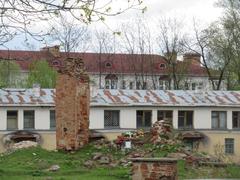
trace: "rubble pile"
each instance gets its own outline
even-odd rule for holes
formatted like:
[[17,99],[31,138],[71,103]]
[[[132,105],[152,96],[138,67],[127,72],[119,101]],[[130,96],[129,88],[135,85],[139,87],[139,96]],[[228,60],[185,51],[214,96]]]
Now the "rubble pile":
[[161,121],[156,121],[153,125],[150,132],[151,136],[150,142],[156,145],[157,144],[168,144],[173,145],[179,143],[179,142],[177,138],[173,136],[172,128],[170,124],[167,122],[163,120],[159,120]]
[[33,147],[37,147],[38,145],[38,143],[37,142],[29,141],[20,141],[22,142],[15,143],[11,146],[10,147],[11,150],[14,151],[19,149],[23,149]]

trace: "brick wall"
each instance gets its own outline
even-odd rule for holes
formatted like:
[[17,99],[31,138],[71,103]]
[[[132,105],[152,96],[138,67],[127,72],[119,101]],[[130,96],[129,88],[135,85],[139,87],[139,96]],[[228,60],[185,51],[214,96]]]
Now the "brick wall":
[[85,73],[83,63],[80,59],[72,59],[70,58],[66,60],[65,65],[60,71],[57,81],[56,88],[56,137],[57,149],[72,150],[76,150],[88,143],[89,135],[89,105],[90,101],[89,80],[89,76]]
[[177,161],[176,159],[164,158],[133,158],[135,159],[131,159],[133,163],[132,168],[132,179],[135,180],[154,180],[158,179],[163,180],[177,180]]

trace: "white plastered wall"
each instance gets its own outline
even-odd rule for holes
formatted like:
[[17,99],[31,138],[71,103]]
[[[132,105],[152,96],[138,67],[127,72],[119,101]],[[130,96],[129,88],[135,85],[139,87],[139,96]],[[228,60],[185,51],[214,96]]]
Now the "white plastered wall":
[[44,107],[45,108],[37,107],[1,107],[0,110],[0,130],[7,130],[7,111],[10,110],[14,110],[18,111],[18,130],[23,130],[24,120],[23,114],[24,110],[34,110],[35,112],[35,129],[38,130],[48,130],[50,127],[50,110],[54,108]]

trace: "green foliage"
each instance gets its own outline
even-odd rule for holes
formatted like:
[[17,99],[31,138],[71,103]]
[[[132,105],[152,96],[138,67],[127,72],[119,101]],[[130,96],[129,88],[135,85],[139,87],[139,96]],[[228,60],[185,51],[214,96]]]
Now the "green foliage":
[[19,65],[12,61],[8,60],[0,60],[0,88],[11,88],[20,87],[21,85],[20,86],[21,79],[19,79],[20,72],[20,68]]
[[54,88],[56,83],[57,74],[56,70],[55,70],[49,66],[49,65],[47,61],[40,60],[42,61],[36,61],[32,63],[27,81],[27,87],[29,87],[29,88],[33,86],[33,84],[40,84],[41,88]]

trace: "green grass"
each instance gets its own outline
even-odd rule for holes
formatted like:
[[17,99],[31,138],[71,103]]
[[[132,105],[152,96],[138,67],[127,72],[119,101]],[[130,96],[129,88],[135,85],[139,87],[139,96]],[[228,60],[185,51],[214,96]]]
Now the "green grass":
[[[8,155],[0,155],[0,180],[26,180],[30,179],[43,180],[49,179],[64,180],[96,180],[94,179],[103,180],[113,180],[130,179],[130,167],[125,167],[119,166],[115,168],[111,168],[106,166],[99,166],[89,169],[84,167],[83,165],[85,161],[91,159],[93,152],[101,152],[105,154],[111,154],[116,161],[125,156],[122,151],[105,147],[99,149],[90,144],[84,148],[74,153],[47,151],[40,148],[34,148],[17,151]],[[229,166],[225,168],[203,167],[194,168],[190,167],[186,167],[184,161],[178,161],[178,171],[179,179],[194,178],[240,178],[240,168],[236,166]],[[175,151],[174,147],[169,146],[159,147],[155,147],[154,150],[152,145],[145,145],[140,149],[152,150],[155,157],[165,157],[168,151]],[[46,170],[51,166],[55,164],[59,165],[60,169],[56,172],[50,172]]]
[[[88,169],[83,166],[83,163],[92,156],[92,153],[97,152],[102,152],[108,154],[110,150],[106,148],[99,150],[95,149],[92,145],[90,145],[73,154],[69,153],[61,152],[47,151],[40,148],[34,148],[22,150],[17,151],[11,154],[2,156],[0,158],[0,180],[5,179],[9,180],[14,179],[45,179],[51,177],[54,179],[64,180],[71,179],[102,179],[106,180],[111,179],[125,179],[129,177],[128,168],[119,167],[110,169],[103,166],[98,168]],[[48,172],[47,170],[50,166],[56,164],[60,166],[60,169],[56,172]],[[115,151],[111,150],[111,154],[116,158],[123,156],[119,151]]]

